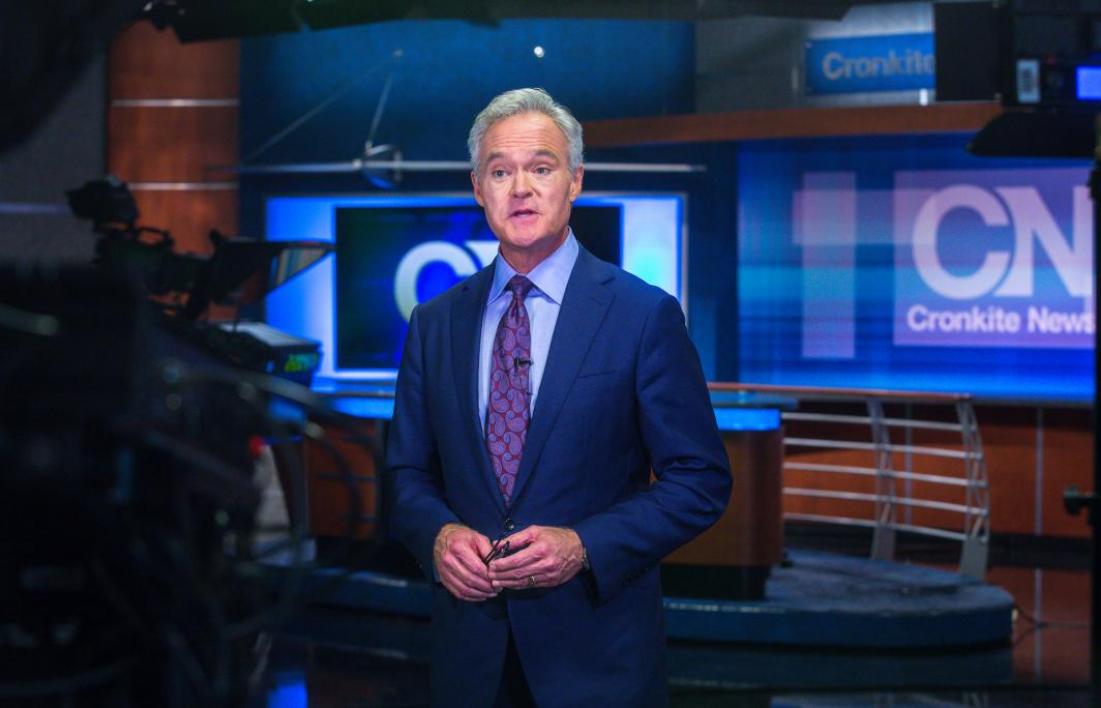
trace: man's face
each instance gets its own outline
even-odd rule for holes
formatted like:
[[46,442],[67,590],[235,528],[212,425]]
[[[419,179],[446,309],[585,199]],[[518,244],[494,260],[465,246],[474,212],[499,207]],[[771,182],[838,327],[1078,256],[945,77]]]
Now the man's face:
[[480,169],[471,175],[476,200],[484,208],[488,223],[499,241],[502,254],[515,269],[526,272],[552,253],[565,240],[572,203],[581,190],[583,168],[579,167],[572,175],[568,166],[568,145],[564,134],[550,118],[541,113],[532,112],[517,115],[498,121],[483,136],[480,147]]

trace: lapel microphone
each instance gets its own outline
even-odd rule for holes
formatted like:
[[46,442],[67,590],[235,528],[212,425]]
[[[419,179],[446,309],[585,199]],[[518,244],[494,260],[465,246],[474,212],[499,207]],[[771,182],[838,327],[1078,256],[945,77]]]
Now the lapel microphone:
[[521,367],[527,367],[532,365],[533,361],[530,359],[518,357],[514,357],[514,368],[518,369]]

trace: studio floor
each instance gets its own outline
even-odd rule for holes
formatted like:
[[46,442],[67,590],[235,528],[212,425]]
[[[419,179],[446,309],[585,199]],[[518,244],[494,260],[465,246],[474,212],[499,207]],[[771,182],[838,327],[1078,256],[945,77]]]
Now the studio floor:
[[[1089,627],[1090,583],[1087,554],[1062,554],[1053,566],[1051,554],[1033,553],[1031,562],[992,563],[986,579],[1011,593],[1016,606],[1010,643],[947,651],[877,652],[669,641],[670,705],[685,708],[720,706],[774,707],[801,706],[1089,706]],[[355,708],[369,706],[428,706],[427,621],[315,604],[303,607],[273,635],[265,680],[254,705],[275,708]],[[726,669],[735,664],[760,670],[739,671],[734,681]],[[700,671],[700,665],[714,668],[714,672]]]

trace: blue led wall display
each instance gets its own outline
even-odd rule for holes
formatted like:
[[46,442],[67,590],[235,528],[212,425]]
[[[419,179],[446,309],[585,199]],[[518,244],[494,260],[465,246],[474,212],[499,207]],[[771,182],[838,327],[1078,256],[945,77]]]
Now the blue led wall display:
[[832,94],[933,89],[935,85],[934,41],[932,33],[906,33],[900,34],[815,39],[807,40],[804,53],[806,82],[807,94]]
[[1084,163],[976,158],[965,153],[963,136],[771,141],[744,145],[739,157],[739,310],[741,379],[747,382],[965,392],[985,398],[1072,401],[1091,400],[1093,383],[1093,219]]
[[[323,356],[320,375],[338,378],[391,377],[399,364],[409,316],[416,304],[430,299],[494,260],[498,246],[479,208],[470,196],[408,194],[383,196],[330,195],[270,197],[266,203],[266,229],[269,240],[314,239],[337,242],[336,254],[267,296],[268,322],[284,331],[322,341]],[[580,241],[596,255],[617,264],[683,300],[683,245],[684,199],[681,195],[646,194],[624,195],[588,194],[578,198],[571,221]]]

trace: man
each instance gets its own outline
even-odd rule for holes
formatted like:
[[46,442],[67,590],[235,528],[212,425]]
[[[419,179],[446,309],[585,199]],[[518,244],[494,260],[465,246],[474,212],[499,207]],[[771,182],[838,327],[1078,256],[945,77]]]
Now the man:
[[569,215],[583,180],[581,125],[540,89],[520,89],[499,95],[476,118],[469,137],[474,194],[500,244],[494,263],[413,312],[399,376],[386,460],[393,490],[392,531],[415,555],[433,582],[432,698],[435,705],[645,706],[666,703],[663,615],[658,568],[661,558],[717,521],[729,498],[731,479],[698,359],[676,299],[584,251],[569,228]]

